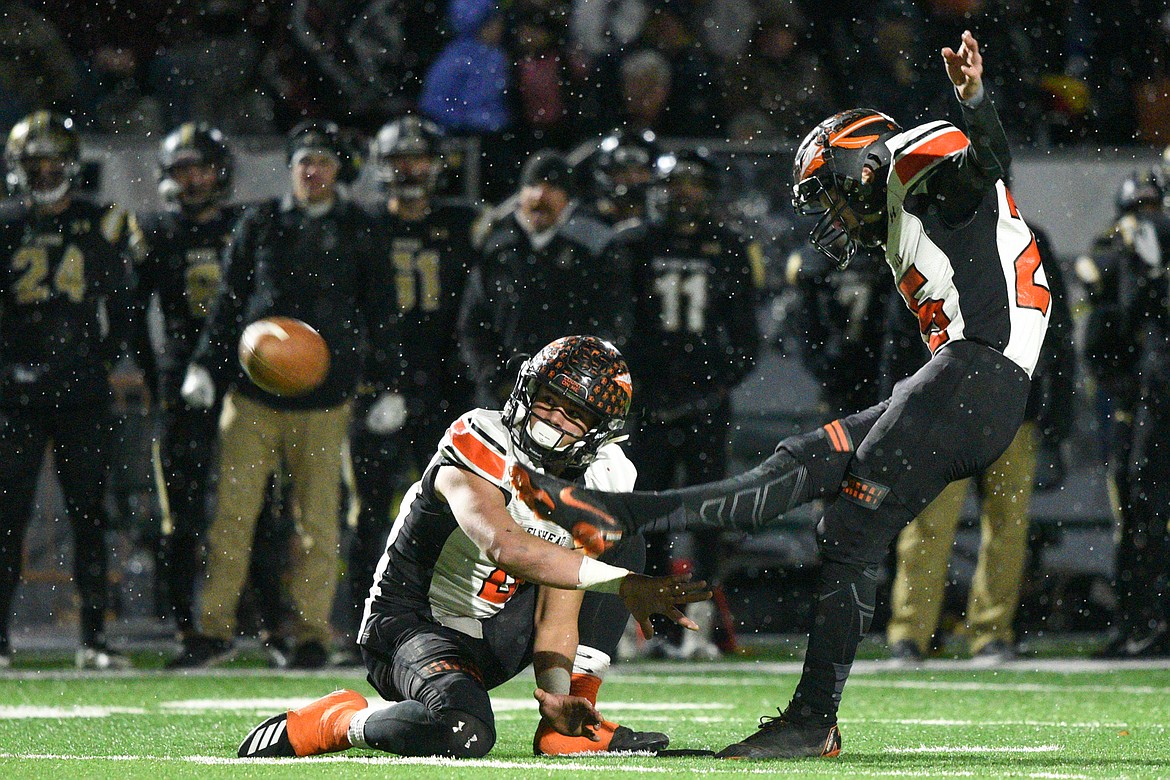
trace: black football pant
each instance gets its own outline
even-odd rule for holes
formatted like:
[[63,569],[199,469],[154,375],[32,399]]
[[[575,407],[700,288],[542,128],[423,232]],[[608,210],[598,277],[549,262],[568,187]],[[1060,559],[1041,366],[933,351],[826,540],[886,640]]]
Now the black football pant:
[[868,631],[875,607],[879,567],[897,534],[952,481],[974,475],[993,463],[1009,445],[1022,421],[1030,385],[1026,372],[999,352],[968,340],[945,345],[926,365],[908,379],[898,383],[880,415],[860,441],[847,466],[845,478],[817,527],[823,560],[813,621],[802,676],[789,709],[790,716],[803,720],[833,722],[858,644]]
[[[494,617],[481,621],[483,637],[477,638],[438,624],[423,612],[372,615],[363,632],[361,643],[370,683],[383,699],[399,702],[373,716],[365,724],[366,741],[373,747],[400,755],[444,755],[469,758],[486,755],[496,740],[495,724],[488,691],[515,677],[532,662],[537,587],[523,585]],[[579,620],[579,644],[613,655],[629,615],[617,595],[589,592],[584,597]],[[601,560],[639,572],[644,567],[645,551],[640,537],[635,536],[612,548]]]
[[157,486],[163,510],[163,548],[159,563],[162,568],[162,576],[175,618],[177,630],[185,635],[195,629],[193,610],[195,582],[202,565],[202,546],[210,518],[208,512],[209,489],[217,435],[218,410],[195,409],[180,403],[177,407],[163,410],[154,461]]
[[31,515],[38,477],[47,445],[52,444],[59,480],[74,538],[74,577],[81,601],[80,630],[83,645],[104,644],[104,614],[107,603],[107,547],[105,537],[108,521],[104,501],[112,427],[108,405],[96,407],[48,409],[12,408],[0,409],[0,509],[0,650],[7,650],[13,598],[21,577],[23,541]]

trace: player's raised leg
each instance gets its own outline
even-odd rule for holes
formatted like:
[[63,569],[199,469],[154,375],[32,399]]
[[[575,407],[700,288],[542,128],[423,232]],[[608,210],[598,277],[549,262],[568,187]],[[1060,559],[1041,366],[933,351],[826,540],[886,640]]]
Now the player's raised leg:
[[669,491],[616,493],[589,490],[518,465],[513,474],[513,485],[521,499],[540,516],[570,531],[585,548],[600,553],[629,532],[678,530],[699,527],[732,528],[756,532],[804,502],[837,494],[854,451],[886,408],[888,401],[812,431],[785,439],[778,444],[775,453],[758,466],[746,473],[718,481]]

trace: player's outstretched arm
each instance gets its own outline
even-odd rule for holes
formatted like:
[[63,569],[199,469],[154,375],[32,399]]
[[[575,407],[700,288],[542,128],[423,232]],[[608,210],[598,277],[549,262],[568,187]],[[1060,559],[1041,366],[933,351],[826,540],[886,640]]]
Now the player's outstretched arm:
[[[995,108],[985,92],[983,81],[983,59],[979,44],[970,31],[964,31],[958,51],[946,47],[941,50],[948,76],[963,107],[963,114],[971,143],[970,152],[962,155],[958,167],[961,187],[973,181],[981,185],[975,188],[979,193],[998,179],[1006,178],[1011,162],[1010,146]],[[945,206],[946,212],[957,211],[947,216],[954,220],[965,219],[973,208],[972,204],[952,204]]]

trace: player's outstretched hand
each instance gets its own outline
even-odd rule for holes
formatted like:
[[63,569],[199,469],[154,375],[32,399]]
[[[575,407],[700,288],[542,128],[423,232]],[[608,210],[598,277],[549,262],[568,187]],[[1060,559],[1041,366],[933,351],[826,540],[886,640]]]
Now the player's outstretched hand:
[[554,730],[563,735],[573,737],[585,737],[595,742],[600,740],[591,728],[601,724],[601,716],[591,702],[584,697],[565,694],[552,694],[538,687],[534,692],[534,697],[539,703],[539,710],[542,717]]
[[651,614],[661,614],[687,629],[698,630],[699,626],[684,615],[678,606],[710,599],[713,595],[705,581],[690,581],[690,574],[682,574],[663,577],[650,577],[638,574],[629,574],[622,580],[619,595],[647,638],[654,636],[650,618]]
[[976,98],[982,88],[983,64],[978,42],[969,30],[962,33],[962,42],[957,52],[949,47],[944,47],[941,52],[945,62],[948,76],[958,91],[961,100],[966,101]]

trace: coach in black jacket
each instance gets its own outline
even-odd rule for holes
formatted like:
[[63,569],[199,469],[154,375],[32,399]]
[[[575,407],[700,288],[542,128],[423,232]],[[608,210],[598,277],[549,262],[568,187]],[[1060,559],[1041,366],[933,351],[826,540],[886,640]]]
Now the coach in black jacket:
[[[290,590],[298,619],[294,629],[293,667],[324,666],[330,634],[328,618],[337,580],[339,491],[343,445],[350,421],[350,399],[361,376],[363,354],[371,357],[371,379],[390,374],[394,349],[389,319],[396,310],[388,264],[375,254],[375,229],[370,217],[338,191],[338,181],[351,181],[357,173],[334,124],[304,124],[290,134],[288,159],[292,172],[293,196],[252,207],[240,221],[227,251],[223,285],[184,382],[181,395],[192,405],[210,407],[218,388],[228,388],[220,421],[220,459],[216,515],[208,534],[209,558],[202,608],[202,633],[191,635],[174,666],[207,666],[228,653],[235,630],[235,613],[250,557],[254,531],[270,476],[283,460],[293,480],[301,543],[292,555]],[[323,385],[306,395],[290,398],[273,396],[244,379],[235,354],[240,334],[249,323],[274,315],[299,318],[318,330],[329,347],[331,364]]]
[[516,354],[534,354],[545,344],[564,334],[593,334],[609,340],[621,348],[627,338],[632,318],[632,286],[628,259],[614,246],[612,229],[577,207],[575,173],[562,156],[550,150],[541,150],[528,160],[522,172],[518,208],[490,231],[483,243],[481,263],[472,271],[461,307],[459,327],[462,354],[476,383],[479,403],[495,409],[514,383],[514,376],[500,376],[500,367]]

